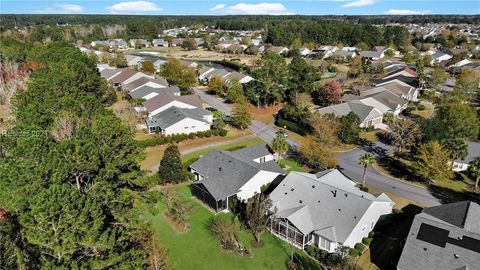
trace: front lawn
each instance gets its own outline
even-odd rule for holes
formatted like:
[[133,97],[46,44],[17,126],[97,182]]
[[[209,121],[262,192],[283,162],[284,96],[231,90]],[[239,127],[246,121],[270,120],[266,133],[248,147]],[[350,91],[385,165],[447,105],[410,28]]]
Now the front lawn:
[[[188,199],[195,205],[189,220],[191,230],[185,233],[180,233],[174,230],[171,226],[165,219],[162,213],[166,208],[161,202],[157,205],[159,212],[154,216],[147,217],[151,220],[157,236],[161,245],[167,249],[169,261],[172,263],[172,269],[181,270],[185,269],[208,270],[215,269],[228,270],[253,269],[257,270],[266,269],[286,269],[286,262],[293,251],[299,254],[302,258],[306,258],[304,254],[299,250],[278,239],[272,235],[268,233],[263,234],[264,245],[260,248],[253,248],[250,243],[254,238],[246,229],[241,229],[239,235],[239,239],[253,254],[253,258],[245,258],[238,255],[230,254],[223,252],[220,248],[219,242],[216,236],[212,235],[209,230],[209,223],[214,214],[203,206],[196,200],[192,197],[189,187],[183,184],[177,188],[181,195]],[[319,266],[314,269],[321,269]]]

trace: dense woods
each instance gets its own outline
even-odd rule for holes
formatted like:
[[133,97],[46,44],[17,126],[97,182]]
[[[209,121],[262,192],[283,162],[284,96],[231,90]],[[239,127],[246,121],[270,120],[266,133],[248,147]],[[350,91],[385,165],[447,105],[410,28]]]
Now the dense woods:
[[134,191],[142,189],[135,181],[141,176],[137,163],[140,153],[138,146],[133,139],[133,132],[105,107],[114,100],[105,82],[101,79],[93,61],[72,46],[64,43],[52,43],[47,46],[34,46],[28,50],[2,48],[2,57],[21,60],[20,64],[32,63],[28,87],[14,96],[12,101],[16,118],[16,126],[0,137],[0,204],[3,217],[0,221],[0,269],[108,269],[139,269],[147,266],[142,242],[138,241],[144,230],[136,223],[132,213]]

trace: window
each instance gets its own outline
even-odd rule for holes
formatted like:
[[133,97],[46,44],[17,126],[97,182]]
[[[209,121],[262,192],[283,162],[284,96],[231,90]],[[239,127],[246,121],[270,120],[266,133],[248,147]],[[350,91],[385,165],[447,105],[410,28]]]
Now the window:
[[326,239],[322,237],[319,237],[320,242],[319,240],[320,247],[326,250],[330,251],[330,241],[329,241]]

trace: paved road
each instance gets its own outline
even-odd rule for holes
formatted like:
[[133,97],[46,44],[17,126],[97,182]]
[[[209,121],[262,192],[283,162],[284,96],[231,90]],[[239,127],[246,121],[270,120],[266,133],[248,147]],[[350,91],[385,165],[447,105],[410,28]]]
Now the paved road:
[[[420,203],[427,206],[439,205],[440,201],[431,194],[428,190],[405,183],[393,177],[387,176],[380,173],[374,168],[369,168],[367,174],[367,184],[380,190],[394,194]],[[381,143],[377,143],[369,147],[363,147],[347,152],[342,152],[339,156],[339,165],[342,172],[355,181],[361,183],[363,178],[363,167],[358,165],[358,160],[359,156],[367,152],[371,153],[378,157],[385,154],[385,152],[390,150],[390,146]],[[252,132],[263,139],[268,142],[272,141],[276,134],[275,128],[256,120],[254,120],[249,128]],[[211,106],[228,115],[231,114],[231,106],[225,103],[221,100],[211,95],[206,94],[202,89],[195,89],[195,94],[199,95],[201,99]],[[292,146],[297,148],[300,144],[289,137],[288,142]]]
[[[266,124],[262,122],[257,120],[253,120],[249,128],[252,132],[267,142],[271,142],[276,136],[276,131],[275,127]],[[232,110],[230,105],[225,103],[221,100],[214,96],[205,93],[202,89],[194,88],[194,92],[205,102],[210,106],[226,114],[226,115],[230,115]],[[291,146],[298,147],[299,143],[289,138],[287,140]]]
[[[401,181],[395,178],[381,174],[374,168],[372,167],[367,170],[366,184],[376,188],[385,192],[388,192],[412,200],[427,206],[432,206],[441,204],[440,200],[435,197],[426,189],[415,186]],[[348,152],[344,152],[339,155],[339,165],[342,172],[356,182],[361,183],[363,179],[363,167],[358,165],[358,161],[359,157],[368,151],[377,157],[385,154],[385,151],[389,151],[390,146],[380,143],[376,143],[373,147],[359,148]]]

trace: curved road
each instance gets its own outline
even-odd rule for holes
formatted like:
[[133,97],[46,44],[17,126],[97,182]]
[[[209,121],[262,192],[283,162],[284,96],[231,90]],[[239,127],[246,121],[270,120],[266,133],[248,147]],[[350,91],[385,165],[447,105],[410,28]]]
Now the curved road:
[[[401,181],[393,177],[384,175],[380,173],[374,168],[369,168],[367,172],[367,184],[380,190],[394,194],[417,202],[426,206],[440,205],[440,200],[435,197],[426,189],[415,186]],[[363,178],[363,167],[357,164],[359,156],[367,152],[371,153],[377,157],[384,154],[390,150],[390,146],[380,143],[376,143],[366,147],[358,148],[348,152],[342,152],[339,156],[339,164],[340,170],[354,181],[361,183]],[[205,93],[202,89],[194,88],[194,93],[210,106],[228,115],[231,115],[231,106],[214,96]],[[249,128],[252,132],[266,141],[270,142],[275,138],[276,134],[275,127],[263,123],[257,120],[253,120]],[[288,143],[295,148],[301,144],[288,137]]]

